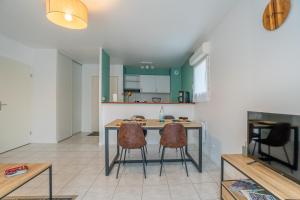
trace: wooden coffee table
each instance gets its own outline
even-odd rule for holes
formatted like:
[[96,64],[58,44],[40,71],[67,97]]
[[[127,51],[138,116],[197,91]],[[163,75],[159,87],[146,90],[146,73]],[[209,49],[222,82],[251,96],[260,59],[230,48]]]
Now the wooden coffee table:
[[[19,164],[6,164],[0,163],[0,199],[1,199],[5,197],[19,188],[28,182],[41,174],[47,170],[49,170],[49,199],[52,200],[52,166],[51,164],[43,163],[33,163],[29,164],[25,163]],[[19,166],[22,165],[27,165],[29,169],[27,173],[20,175],[12,177],[6,177],[5,174],[5,169],[13,167]]]

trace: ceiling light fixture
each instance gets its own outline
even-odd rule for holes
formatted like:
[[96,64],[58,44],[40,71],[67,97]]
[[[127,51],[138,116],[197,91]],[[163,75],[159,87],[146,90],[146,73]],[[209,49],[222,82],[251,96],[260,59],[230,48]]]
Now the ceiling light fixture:
[[155,67],[152,62],[148,62],[144,61],[139,63],[141,64],[140,68],[143,69],[147,69],[145,70],[153,69],[151,70],[155,69]]
[[53,23],[66,28],[73,29],[83,29],[87,28],[88,24],[88,10],[85,4],[83,3],[79,0],[46,0],[46,8],[47,18]]

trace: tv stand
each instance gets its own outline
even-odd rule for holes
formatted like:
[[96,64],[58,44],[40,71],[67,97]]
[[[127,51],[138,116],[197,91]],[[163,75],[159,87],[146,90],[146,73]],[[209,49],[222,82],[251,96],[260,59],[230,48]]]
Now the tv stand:
[[271,194],[277,198],[281,200],[300,200],[300,185],[293,181],[285,177],[264,165],[258,162],[249,157],[238,154],[231,155],[222,155],[221,162],[221,199],[226,200],[246,200],[246,198],[237,192],[231,192],[230,187],[236,180],[224,180],[224,163],[226,162],[241,173],[247,177],[252,180]]

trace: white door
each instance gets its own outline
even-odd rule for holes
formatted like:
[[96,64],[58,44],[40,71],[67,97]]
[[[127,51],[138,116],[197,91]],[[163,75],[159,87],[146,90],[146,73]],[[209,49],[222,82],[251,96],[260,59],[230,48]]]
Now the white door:
[[99,130],[99,78],[98,76],[94,76],[92,77],[91,98],[91,128],[93,132],[98,132]]
[[0,124],[0,153],[29,143],[30,132],[31,126],[31,105],[32,87],[31,82],[30,71],[30,67],[16,61],[6,58],[0,57]]
[[113,94],[115,94],[119,95],[118,92],[119,94],[118,89],[118,81],[119,77],[117,76],[110,76],[110,100],[112,103],[113,99]]
[[156,76],[146,75],[141,75],[140,78],[140,89],[142,93],[156,93]]
[[159,93],[170,93],[170,76],[156,76],[156,92]]

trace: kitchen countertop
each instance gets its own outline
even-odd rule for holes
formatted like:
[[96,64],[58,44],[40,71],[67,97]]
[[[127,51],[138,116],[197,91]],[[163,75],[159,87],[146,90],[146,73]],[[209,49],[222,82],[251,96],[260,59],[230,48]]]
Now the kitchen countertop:
[[180,103],[164,102],[159,103],[149,102],[102,102],[102,104],[152,104],[150,105],[155,104],[171,104],[175,105],[173,104],[178,105],[193,105],[196,103]]

